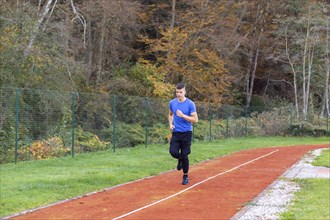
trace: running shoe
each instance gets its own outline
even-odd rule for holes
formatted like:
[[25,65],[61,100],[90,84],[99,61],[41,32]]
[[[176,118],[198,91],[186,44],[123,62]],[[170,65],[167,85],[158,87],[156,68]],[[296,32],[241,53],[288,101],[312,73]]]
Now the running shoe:
[[187,185],[189,183],[188,178],[189,177],[185,175],[183,176],[182,185]]

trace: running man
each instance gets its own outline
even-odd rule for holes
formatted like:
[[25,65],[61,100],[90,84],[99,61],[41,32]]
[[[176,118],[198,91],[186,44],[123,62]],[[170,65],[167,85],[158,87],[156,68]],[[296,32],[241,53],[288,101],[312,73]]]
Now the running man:
[[184,185],[188,184],[189,161],[188,156],[191,152],[192,132],[192,123],[198,123],[198,117],[195,104],[194,102],[185,96],[186,94],[185,86],[182,82],[176,85],[176,98],[171,100],[169,103],[169,116],[168,114],[169,127],[172,132],[172,137],[170,143],[170,147],[169,151],[173,158],[178,159],[177,170],[183,170],[183,177],[182,184]]

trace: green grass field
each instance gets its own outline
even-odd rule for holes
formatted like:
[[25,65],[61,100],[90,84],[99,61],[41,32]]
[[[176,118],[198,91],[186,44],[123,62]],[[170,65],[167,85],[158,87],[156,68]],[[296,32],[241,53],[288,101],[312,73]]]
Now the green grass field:
[[292,204],[287,212],[281,214],[280,220],[284,220],[300,219],[309,220],[321,220],[330,219],[330,210],[329,206],[330,196],[330,179],[298,179],[294,181],[296,181],[299,185],[301,189],[296,193]]
[[330,149],[326,150],[324,150],[321,155],[317,158],[316,159],[313,163],[314,166],[319,166],[330,167]]
[[[313,219],[313,220],[324,219],[330,219],[330,179],[316,179],[313,178],[309,179],[299,179],[295,180],[302,189],[295,194],[296,196],[292,204],[287,212],[281,214],[281,220],[304,219],[308,220]],[[312,164],[315,166],[319,166],[330,167],[330,149],[322,152],[321,156],[317,157],[315,161]]]
[[[70,157],[56,158],[45,160],[20,162],[16,164],[5,164],[0,166],[0,217],[7,216],[25,210],[81,195],[141,178],[158,174],[176,168],[176,161],[168,154],[168,145],[150,145],[146,149],[144,145],[132,148],[122,148],[118,149],[114,152],[110,150],[101,152],[84,154],[76,154],[74,160]],[[249,137],[247,138],[227,139],[209,142],[195,142],[192,147],[192,152],[190,156],[191,165],[210,159],[233,153],[244,149],[295,145],[329,143],[327,138],[281,137]]]

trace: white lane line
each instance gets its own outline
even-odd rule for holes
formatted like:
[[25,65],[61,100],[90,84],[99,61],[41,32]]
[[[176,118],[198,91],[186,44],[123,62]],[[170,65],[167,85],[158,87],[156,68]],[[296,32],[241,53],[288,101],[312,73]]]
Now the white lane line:
[[130,212],[117,217],[113,218],[113,220],[117,220],[125,217],[142,210],[157,204],[167,200],[185,192],[205,182],[215,178],[222,175],[233,171],[241,167],[246,165],[263,158],[268,156],[280,150],[277,149],[269,153],[254,159],[237,166],[221,173],[215,175],[197,183],[179,192],[167,197],[157,201],[150,204],[137,209]]

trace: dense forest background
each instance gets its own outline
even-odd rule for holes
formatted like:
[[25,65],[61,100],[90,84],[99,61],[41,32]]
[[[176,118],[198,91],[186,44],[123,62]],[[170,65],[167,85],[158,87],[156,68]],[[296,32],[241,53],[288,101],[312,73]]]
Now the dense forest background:
[[116,94],[167,99],[173,97],[174,85],[181,81],[187,83],[189,97],[196,101],[247,106],[277,106],[293,104],[298,118],[305,120],[311,106],[319,108],[321,116],[329,115],[329,74],[330,70],[329,33],[329,0],[324,0],[0,0],[0,60],[0,88],[7,87],[27,88],[45,90],[70,91]]

